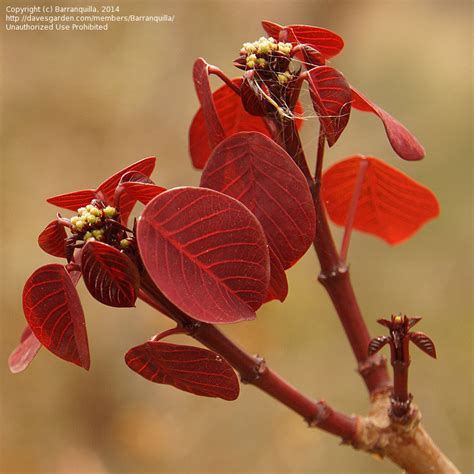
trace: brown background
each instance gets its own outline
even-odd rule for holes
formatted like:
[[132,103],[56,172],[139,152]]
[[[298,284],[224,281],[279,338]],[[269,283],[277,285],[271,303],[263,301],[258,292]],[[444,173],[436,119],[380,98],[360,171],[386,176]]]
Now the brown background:
[[[378,156],[432,188],[439,198],[443,214],[409,241],[394,249],[375,238],[358,234],[353,237],[350,258],[354,283],[373,335],[383,332],[374,320],[398,311],[425,317],[419,327],[435,339],[440,359],[435,362],[414,349],[410,388],[423,409],[425,426],[463,472],[471,472],[472,367],[471,334],[471,151],[469,135],[470,111],[470,2],[453,1],[293,2],[118,2],[125,14],[175,14],[175,23],[147,24],[111,24],[109,32],[2,32],[2,210],[1,413],[1,472],[68,473],[156,472],[261,473],[337,473],[400,472],[392,465],[337,445],[339,440],[319,431],[307,429],[299,417],[251,387],[243,387],[240,399],[233,403],[194,397],[165,386],[152,385],[131,372],[122,361],[125,351],[170,324],[140,302],[136,310],[118,310],[98,305],[82,288],[93,362],[89,374],[42,351],[27,372],[13,377],[5,364],[24,324],[21,308],[21,286],[36,267],[52,260],[35,245],[36,236],[57,211],[43,201],[48,196],[95,185],[112,172],[148,155],[160,157],[155,179],[163,187],[198,183],[198,173],[192,169],[187,151],[187,130],[197,105],[190,74],[194,58],[202,56],[231,75],[238,74],[231,65],[242,43],[262,36],[258,21],[265,18],[285,24],[298,22],[332,28],[346,39],[345,51],[332,62],[357,87],[407,125],[427,147],[427,159],[418,163],[405,163],[394,155],[376,118],[355,112],[346,133],[328,156],[327,164],[354,153]],[[311,250],[289,274],[291,289],[286,304],[272,303],[260,310],[257,322],[224,328],[250,351],[262,353],[275,369],[306,393],[323,398],[346,412],[365,413],[368,401],[338,321],[324,291],[316,282],[315,258]],[[304,128],[304,144],[313,157],[317,123],[309,118]]]

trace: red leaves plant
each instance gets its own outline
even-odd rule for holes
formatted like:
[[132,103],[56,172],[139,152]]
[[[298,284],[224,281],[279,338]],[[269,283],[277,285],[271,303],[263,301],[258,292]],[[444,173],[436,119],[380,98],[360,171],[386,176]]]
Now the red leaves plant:
[[137,268],[127,255],[111,246],[101,242],[92,240],[87,242],[82,251],[81,268],[84,281],[91,295],[100,302],[106,305],[116,307],[133,307],[137,298],[140,280]]
[[156,285],[172,303],[196,320],[212,323],[228,323],[254,318],[256,309],[263,303],[269,285],[269,261],[266,239],[260,224],[252,213],[238,201],[213,190],[188,187],[167,190],[155,198],[145,208],[137,226],[137,238],[140,252],[144,265]]
[[354,222],[354,228],[377,236],[392,244],[397,244],[407,239],[413,234],[426,222],[436,217],[439,213],[439,205],[434,195],[429,189],[418,183],[396,169],[373,157],[354,156],[335,164],[324,173],[322,183],[322,197],[330,217],[337,225],[345,225],[346,223],[359,167],[362,160],[368,160],[368,165],[356,211]]
[[329,145],[330,146],[334,145],[348,123],[350,114],[352,97],[351,88],[342,74],[335,69],[327,66],[322,66],[311,69],[308,73],[308,78],[311,96],[315,112],[316,112]]
[[353,107],[361,111],[375,113],[382,121],[386,131],[388,139],[394,150],[400,157],[406,160],[411,161],[421,160],[425,154],[424,148],[412,134],[399,122],[384,110],[366,98],[359,92],[356,89],[352,88]]
[[149,341],[129,350],[124,359],[130,368],[148,380],[158,383],[171,385],[179,389],[196,395],[219,398],[230,401],[236,399],[239,394],[239,383],[235,373],[230,365],[219,355],[211,351],[195,347],[159,342]]
[[57,264],[49,264],[37,269],[26,282],[23,292],[23,307],[26,319],[32,331],[42,345],[59,357],[75,364],[88,370],[90,365],[89,349],[82,306],[74,284],[64,266]]
[[[252,131],[259,132],[270,137],[271,133],[263,118],[249,114],[243,106],[241,97],[225,84],[217,89],[212,95],[216,110],[226,136],[231,136],[236,133],[244,131]],[[202,106],[194,117],[189,132],[189,149],[193,164],[196,168],[201,169],[204,167],[212,151],[209,141],[209,135],[206,127],[203,109]],[[302,114],[302,105],[298,101],[294,112],[297,117]],[[242,83],[242,78],[234,78],[233,83],[240,87]],[[297,128],[300,128],[303,122],[301,119],[296,119]]]
[[[306,252],[313,240],[315,229],[315,213],[312,198],[305,178],[297,166],[286,152],[268,137],[256,132],[241,132],[226,139],[214,150],[202,174],[201,186],[217,190],[241,201],[259,220],[264,230],[273,255],[277,257],[283,269],[290,268]],[[279,299],[286,297],[285,284],[276,294],[280,294]],[[277,271],[278,264],[273,263],[272,270]]]

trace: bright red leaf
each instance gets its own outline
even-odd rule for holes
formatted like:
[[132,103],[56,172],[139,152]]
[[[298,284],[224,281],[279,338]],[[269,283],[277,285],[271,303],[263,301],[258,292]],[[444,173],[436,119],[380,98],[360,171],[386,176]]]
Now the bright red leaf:
[[47,202],[56,206],[73,211],[77,211],[78,208],[83,207],[89,204],[92,200],[96,198],[96,190],[81,190],[52,197],[47,199]]
[[128,256],[108,244],[92,240],[87,242],[82,251],[81,264],[81,269],[85,284],[92,296],[100,302],[106,305],[116,307],[134,307],[137,299],[140,279],[137,269]]
[[[113,203],[114,199],[114,194],[117,187],[123,176],[132,171],[137,172],[149,177],[153,171],[156,163],[156,157],[147,157],[127,167],[116,173],[99,185],[97,192],[102,192],[108,203]],[[122,214],[125,210],[121,210]]]
[[329,30],[317,27],[304,25],[292,25],[284,26],[268,21],[262,21],[262,26],[268,35],[280,41],[293,43],[293,45],[302,44],[306,44],[312,47],[318,51],[327,59],[337,55],[344,48],[344,41],[340,36]]
[[373,113],[379,117],[383,123],[390,143],[395,152],[403,159],[411,161],[421,160],[425,155],[425,151],[423,147],[418,141],[404,126],[388,113],[377,105],[370,101],[354,88],[352,88],[352,106],[361,111]]
[[302,257],[313,241],[316,222],[313,201],[305,177],[286,151],[269,138],[257,132],[241,132],[228,138],[215,148],[203,172],[201,179],[201,186],[217,190],[235,198],[240,201],[255,214],[264,229],[268,242],[284,269],[288,269]]
[[241,203],[223,194],[207,189],[184,187],[166,191],[155,198],[145,208],[137,226],[137,238],[144,265],[154,282],[170,301],[194,319],[211,323],[230,323],[254,318],[256,309],[264,302],[269,282],[269,259],[266,239],[260,224],[252,213]]
[[[81,207],[84,207],[94,199],[104,199],[108,205],[114,205],[114,197],[115,191],[123,175],[126,175],[128,172],[133,171],[149,176],[153,171],[156,161],[156,157],[148,157],[129,166],[116,173],[106,180],[95,190],[84,190],[55,196],[47,199],[48,202],[59,207],[74,211]],[[126,224],[131,211],[136,202],[135,200],[126,200],[120,210],[122,222]]]
[[41,344],[33,333],[30,327],[26,326],[21,336],[20,343],[14,351],[9,355],[8,362],[9,368],[12,373],[18,373],[26,369],[34,358],[41,347]]
[[351,109],[352,94],[350,86],[342,74],[335,69],[327,66],[319,66],[308,71],[309,79],[310,93],[315,111],[319,119],[329,145],[330,146],[334,145],[348,123]]
[[196,395],[219,398],[230,401],[236,399],[239,394],[239,382],[233,369],[220,355],[208,350],[189,346],[150,341],[130,349],[125,356],[126,363],[131,369],[152,382],[171,385],[179,389]]
[[64,266],[57,264],[50,264],[39,268],[32,274],[25,284],[23,292],[23,310],[28,323],[35,336],[45,347],[59,357],[75,364],[88,370],[90,365],[89,349],[83,311],[79,297],[75,288],[74,284]]
[[433,193],[427,188],[418,183],[396,169],[373,157],[354,156],[337,163],[328,169],[323,175],[322,188],[323,199],[330,218],[338,225],[345,225],[361,160],[367,160],[368,164],[355,214],[354,228],[377,236],[392,244],[396,244],[408,238],[414,233],[425,223],[439,214],[439,205]]
[[48,224],[38,237],[38,243],[41,249],[50,255],[57,257],[63,258],[67,258],[66,251],[66,241],[67,235],[64,226],[60,225],[56,219]]
[[167,189],[153,184],[149,184],[138,182],[125,182],[120,185],[125,189],[121,196],[120,203],[124,199],[129,199],[131,198],[144,204],[146,204],[159,194],[165,191]]
[[[241,98],[225,84],[212,93],[213,98],[217,112],[226,136],[230,136],[241,131],[254,131],[262,133],[267,136],[272,136],[263,118],[251,115],[244,109]],[[194,117],[189,132],[189,150],[194,166],[200,170],[204,167],[210,155],[212,150],[209,144],[209,139],[205,124],[203,109],[201,107]],[[296,116],[302,115],[303,110],[299,101],[294,110]],[[242,82],[242,78],[235,78],[232,82],[240,87]],[[298,128],[301,128],[303,120],[297,118],[296,123]]]

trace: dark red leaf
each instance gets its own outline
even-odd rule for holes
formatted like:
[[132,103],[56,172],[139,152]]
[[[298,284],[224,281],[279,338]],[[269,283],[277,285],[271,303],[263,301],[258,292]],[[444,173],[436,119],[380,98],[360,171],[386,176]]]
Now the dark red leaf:
[[208,65],[202,58],[198,58],[194,64],[193,71],[193,79],[200,104],[203,111],[204,123],[207,133],[209,144],[212,148],[222,141],[226,135],[220,120],[214,101],[209,82]]
[[313,201],[305,177],[288,154],[272,140],[262,134],[255,132],[241,132],[228,138],[215,148],[203,172],[201,179],[201,186],[217,190],[238,199],[256,215],[263,227],[269,244],[285,269],[289,268],[302,257],[313,241],[315,230],[315,215]]
[[130,349],[125,356],[126,363],[131,369],[152,382],[171,385],[179,389],[196,395],[219,398],[230,401],[236,399],[239,394],[239,382],[233,369],[222,357],[211,351],[196,347],[151,341]]
[[34,358],[41,347],[41,344],[31,330],[31,329],[28,325],[24,330],[21,337],[20,343],[14,351],[9,355],[8,362],[9,368],[12,373],[18,373],[26,369]]
[[271,247],[269,247],[270,259],[270,282],[267,295],[265,301],[266,302],[273,300],[278,300],[282,302],[285,300],[288,294],[288,283],[285,271],[280,261],[274,252]]
[[50,255],[62,258],[66,258],[66,244],[65,240],[67,236],[64,226],[60,225],[57,220],[52,220],[41,233],[38,238],[38,243],[41,249]]
[[144,204],[146,204],[159,194],[167,190],[165,188],[151,184],[146,184],[139,182],[126,182],[121,184],[122,187],[123,185],[124,191],[121,196],[120,201],[127,199],[132,199],[136,201],[138,200]]
[[147,205],[137,225],[137,237],[140,251],[145,267],[156,285],[172,303],[196,320],[212,323],[230,323],[254,318],[256,309],[261,306],[267,293],[269,281],[269,259],[266,240],[262,228],[253,214],[239,202],[223,194],[208,189],[185,187],[169,190],[159,195]]
[[[253,116],[264,116],[267,114],[269,103],[263,96],[257,85],[255,77],[255,70],[249,70],[244,75],[240,88],[241,96],[241,100],[245,110]],[[261,87],[266,87],[262,85]]]
[[96,198],[96,194],[95,190],[81,190],[83,191],[78,191],[55,196],[47,199],[47,202],[56,206],[73,211],[77,211],[78,208],[83,207],[89,204],[92,200]]
[[280,41],[293,43],[293,45],[300,44],[306,44],[312,47],[318,51],[327,59],[336,55],[344,48],[344,41],[340,36],[329,30],[322,28],[304,25],[294,25],[282,26],[269,21],[262,21],[262,26],[268,35]]
[[322,191],[323,199],[330,217],[338,225],[345,225],[361,160],[368,160],[368,166],[365,174],[361,192],[356,211],[353,228],[378,236],[393,245],[407,239],[428,221],[439,215],[439,206],[435,196],[429,189],[423,186],[396,169],[375,158],[359,156],[355,156],[336,163],[323,174]]
[[107,244],[93,240],[89,240],[85,245],[82,252],[81,264],[82,274],[87,288],[92,296],[100,302],[106,305],[116,307],[133,307],[138,296],[139,280],[138,270],[129,257],[115,248]]
[[[116,173],[106,180],[97,188],[97,192],[101,192],[104,196],[109,204],[114,203],[114,193],[123,175],[131,171],[135,171],[147,176],[150,176],[156,164],[156,157],[147,157],[127,167]],[[125,212],[122,208],[121,213]]]
[[309,79],[310,92],[315,112],[318,116],[328,142],[329,146],[334,145],[348,123],[351,109],[352,93],[349,85],[343,75],[335,69],[327,66],[319,66],[308,71]]
[[376,353],[383,347],[388,343],[390,342],[390,337],[384,336],[383,336],[372,339],[369,345],[368,352],[369,356],[370,356]]
[[423,147],[413,135],[399,122],[387,112],[366,98],[356,89],[352,88],[353,107],[361,111],[375,113],[382,121],[384,126],[390,143],[395,152],[402,158],[409,161],[420,160],[425,156],[425,151]]
[[90,365],[89,349],[83,312],[80,300],[74,285],[64,266],[57,264],[51,264],[41,267],[32,274],[26,283],[23,292],[23,307],[25,316],[31,329],[42,345],[59,357],[75,364],[88,370]]
[[[272,136],[263,118],[250,115],[244,108],[240,96],[230,89],[227,85],[223,85],[213,93],[213,97],[216,109],[226,136],[230,136],[241,131],[254,131],[262,133],[268,136]],[[189,149],[192,160],[195,167],[201,170],[205,165],[212,150],[210,145],[202,108],[200,108],[194,117],[189,132]],[[294,111],[296,116],[302,115],[303,110],[301,104],[298,102]],[[242,82],[242,78],[236,78],[232,80],[240,89]],[[296,122],[298,129],[302,126],[303,120],[297,118]]]
[[410,332],[409,335],[411,341],[420,349],[432,358],[436,358],[436,351],[435,346],[432,340],[425,334],[421,332]]

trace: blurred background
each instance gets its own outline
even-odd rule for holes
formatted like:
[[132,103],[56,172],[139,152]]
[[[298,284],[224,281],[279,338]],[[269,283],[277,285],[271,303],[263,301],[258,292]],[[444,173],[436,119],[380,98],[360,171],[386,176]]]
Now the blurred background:
[[[340,446],[337,438],[306,426],[298,416],[252,387],[244,386],[236,403],[195,397],[168,386],[151,384],[130,371],[122,361],[125,352],[171,324],[140,302],[135,310],[119,310],[99,305],[81,286],[93,361],[89,373],[59,360],[43,349],[25,373],[10,375],[6,362],[25,324],[21,308],[22,284],[35,268],[52,260],[36,246],[36,237],[57,211],[44,201],[47,196],[95,186],[113,172],[151,154],[160,158],[153,178],[164,187],[198,183],[199,174],[192,168],[187,150],[187,130],[198,105],[190,74],[194,59],[201,56],[233,77],[239,73],[231,65],[244,41],[253,41],[263,34],[259,21],[265,18],[282,24],[301,23],[331,28],[345,38],[346,48],[332,63],[360,90],[391,113],[415,133],[428,151],[425,161],[405,163],[392,152],[380,123],[373,115],[354,112],[348,129],[327,157],[326,166],[355,152],[380,157],[434,190],[441,202],[442,216],[424,227],[411,240],[394,248],[373,237],[354,234],[350,254],[353,283],[373,336],[384,332],[374,320],[398,312],[424,317],[419,327],[435,340],[439,356],[437,362],[413,349],[410,388],[423,412],[425,426],[463,473],[472,472],[472,207],[471,90],[471,3],[467,1],[326,1],[287,2],[116,1],[124,15],[176,15],[173,23],[111,24],[108,32],[15,32],[2,30],[1,249],[1,473],[188,473],[399,473],[391,464]],[[318,285],[316,259],[312,250],[289,273],[290,293],[285,304],[272,302],[260,310],[257,321],[223,328],[252,353],[263,354],[271,366],[308,395],[328,400],[334,407],[349,413],[366,414],[368,398],[340,324],[324,290]],[[305,122],[303,137],[308,156],[314,157],[317,125],[314,119]]]

